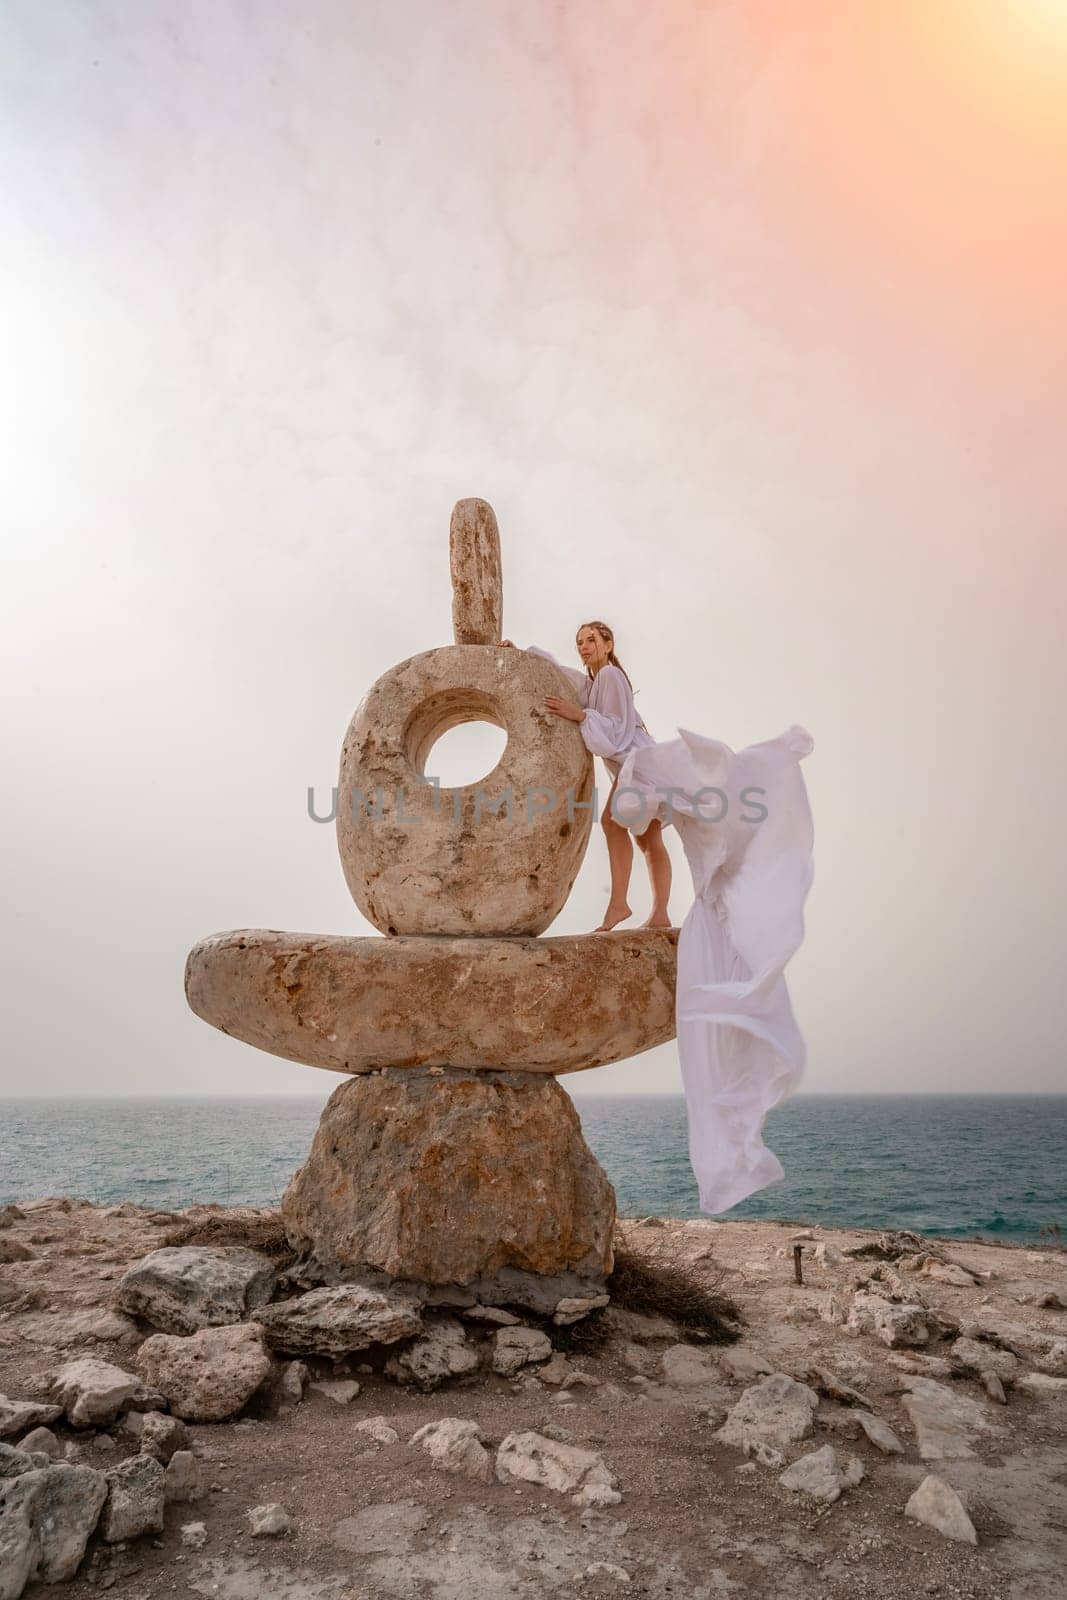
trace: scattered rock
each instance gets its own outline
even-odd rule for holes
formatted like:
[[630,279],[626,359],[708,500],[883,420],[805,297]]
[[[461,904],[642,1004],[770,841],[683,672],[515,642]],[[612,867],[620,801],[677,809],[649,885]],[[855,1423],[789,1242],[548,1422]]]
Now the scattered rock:
[[1002,1381],[995,1373],[987,1370],[980,1373],[980,1379],[988,1396],[996,1402],[1003,1405],[1007,1404],[1007,1398]]
[[287,1511],[278,1503],[269,1503],[252,1508],[246,1515],[252,1537],[280,1537],[292,1531],[293,1521]]
[[869,1441],[885,1454],[904,1454],[904,1446],[892,1429],[881,1419],[867,1411],[855,1410],[853,1414]]
[[621,1338],[643,1344],[663,1340],[677,1342],[680,1332],[675,1324],[662,1316],[651,1316],[610,1305],[604,1312],[604,1319],[614,1333]]
[[101,1530],[106,1543],[130,1540],[148,1532],[161,1532],[164,1525],[164,1469],[154,1457],[137,1454],[106,1472],[108,1494],[101,1521]]
[[895,1352],[887,1357],[889,1362],[907,1375],[924,1376],[941,1379],[950,1379],[953,1375],[953,1367],[951,1362],[945,1358],[918,1354],[906,1354]]
[[813,1254],[815,1262],[823,1267],[833,1267],[843,1264],[845,1257],[839,1248],[828,1242],[823,1241],[816,1244]]
[[744,1448],[749,1442],[753,1447],[761,1442],[776,1446],[783,1446],[811,1435],[814,1427],[813,1414],[818,1405],[818,1397],[812,1389],[781,1373],[775,1373],[744,1391],[716,1435],[723,1442]]
[[62,1415],[62,1406],[34,1401],[9,1399],[6,1395],[0,1394],[0,1438],[9,1438],[33,1427],[50,1424]]
[[479,1364],[479,1353],[468,1344],[463,1326],[452,1318],[432,1324],[424,1335],[398,1354],[390,1357],[384,1367],[385,1375],[400,1382],[411,1383],[427,1392],[447,1381],[475,1370]]
[[927,1475],[905,1505],[905,1515],[934,1529],[947,1538],[976,1545],[978,1541],[976,1531],[958,1495],[943,1479],[934,1475]]
[[878,1296],[860,1291],[854,1297],[848,1315],[847,1326],[855,1332],[873,1334],[890,1348],[922,1346],[929,1341],[931,1330],[930,1315],[927,1308],[915,1303],[896,1304]]
[[1041,1397],[1047,1397],[1067,1391],[1067,1377],[1061,1377],[1038,1372],[1032,1372],[1016,1379],[1016,1387]]
[[976,1279],[959,1264],[945,1262],[927,1256],[919,1269],[920,1275],[937,1281],[963,1287],[975,1287]]
[[351,1379],[324,1379],[309,1383],[309,1389],[324,1396],[337,1404],[347,1405],[359,1394],[361,1386],[358,1381]]
[[301,1403],[310,1377],[309,1369],[303,1361],[293,1360],[282,1364],[278,1370],[275,1387],[275,1402],[282,1408],[292,1407]]
[[378,1443],[384,1445],[396,1444],[399,1440],[399,1435],[396,1429],[392,1427],[383,1415],[362,1420],[356,1424],[356,1431],[365,1434]]
[[499,1328],[495,1336],[492,1360],[493,1371],[504,1376],[512,1375],[528,1364],[547,1360],[553,1353],[550,1339],[545,1333],[525,1326]]
[[63,1448],[56,1436],[49,1428],[38,1426],[20,1440],[18,1448],[21,1452],[43,1454],[53,1461],[61,1458]]
[[[561,1442],[534,1431],[518,1431],[507,1435],[498,1448],[495,1464],[495,1477],[502,1483],[530,1482],[563,1493],[581,1492],[587,1489],[615,1489],[616,1479],[599,1453]],[[609,1501],[595,1494],[581,1503],[602,1504],[617,1503],[618,1498]]]
[[207,1541],[207,1531],[204,1522],[191,1522],[180,1527],[180,1540],[183,1548],[198,1550],[203,1549]]
[[438,1469],[463,1475],[483,1483],[491,1483],[493,1475],[492,1458],[482,1442],[482,1432],[477,1422],[449,1416],[425,1425],[412,1436],[410,1443],[421,1445]]
[[85,1357],[65,1365],[56,1373],[51,1390],[73,1426],[81,1427],[111,1423],[122,1412],[131,1408],[133,1401],[146,1397],[145,1387],[140,1378],[106,1361]]
[[35,1259],[34,1252],[27,1246],[16,1240],[0,1236],[0,1264],[4,1264]]
[[389,1344],[421,1333],[423,1325],[419,1310],[411,1301],[360,1285],[347,1284],[319,1289],[257,1310],[253,1319],[263,1327],[268,1342],[273,1349],[294,1355],[337,1356],[360,1350],[374,1344]]
[[914,1377],[909,1380],[909,1392],[904,1396],[903,1405],[915,1429],[919,1455],[923,1460],[962,1459],[973,1457],[975,1453],[970,1447],[970,1441],[974,1434],[988,1428],[990,1424],[985,1408],[967,1395],[936,1380],[924,1377]]
[[995,1374],[1002,1382],[1013,1382],[1018,1369],[1018,1360],[1011,1352],[998,1348],[991,1344],[964,1337],[956,1340],[949,1355],[953,1363],[972,1375],[979,1376],[987,1372]]
[[503,1326],[510,1326],[519,1325],[521,1318],[501,1307],[482,1305],[474,1305],[463,1309],[462,1315],[470,1320]]
[[785,1488],[803,1493],[828,1503],[835,1502],[845,1488],[857,1485],[864,1477],[864,1467],[857,1457],[850,1457],[844,1468],[839,1464],[833,1446],[827,1444],[795,1461],[781,1476],[779,1481]]
[[774,1365],[757,1352],[748,1349],[740,1345],[724,1348],[719,1355],[719,1366],[727,1375],[739,1381],[750,1382],[762,1376],[773,1374]]
[[604,1293],[589,1297],[565,1297],[558,1300],[553,1317],[554,1323],[558,1325],[570,1325],[588,1315],[593,1311],[607,1306],[610,1302],[610,1294]]
[[205,1491],[200,1466],[195,1455],[189,1449],[178,1449],[171,1456],[164,1473],[164,1503],[191,1503],[203,1497]]
[[158,1412],[149,1412],[141,1414],[138,1434],[140,1452],[153,1456],[165,1466],[178,1451],[189,1451],[190,1441],[188,1430],[179,1418]]
[[160,1387],[175,1415],[189,1421],[221,1421],[236,1415],[273,1370],[260,1326],[251,1323],[203,1329],[188,1337],[160,1334],[149,1337],[138,1351],[137,1365],[149,1382]]
[[254,1251],[238,1247],[160,1247],[127,1270],[114,1291],[117,1308],[148,1321],[152,1326],[170,1334],[190,1335],[205,1327],[236,1324],[245,1320],[250,1312],[271,1300],[277,1278],[270,1259]]
[[872,1400],[825,1368],[814,1366],[807,1369],[805,1376],[806,1380],[818,1393],[847,1405],[857,1405],[869,1411],[874,1407]]

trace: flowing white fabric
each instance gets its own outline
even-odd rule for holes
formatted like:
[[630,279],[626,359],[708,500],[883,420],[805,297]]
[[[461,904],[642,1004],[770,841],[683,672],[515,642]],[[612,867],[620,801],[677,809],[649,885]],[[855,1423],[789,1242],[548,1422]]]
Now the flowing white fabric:
[[[774,739],[734,752],[725,744],[681,728],[677,740],[656,743],[638,723],[627,679],[618,669],[601,668],[589,686],[588,674],[559,664],[581,695],[589,713],[581,726],[587,744],[618,777],[612,815],[638,836],[654,818],[677,827],[691,872],[695,899],[680,929],[677,955],[676,1030],[689,1125],[689,1152],[703,1212],[718,1214],[785,1176],[780,1162],[761,1140],[765,1116],[795,1089],[805,1069],[806,1047],[794,1017],[783,970],[804,939],[803,907],[813,879],[813,823],[800,761],[814,749],[811,734],[796,724]],[[555,662],[547,651],[529,648]],[[597,688],[607,671],[614,675]]]

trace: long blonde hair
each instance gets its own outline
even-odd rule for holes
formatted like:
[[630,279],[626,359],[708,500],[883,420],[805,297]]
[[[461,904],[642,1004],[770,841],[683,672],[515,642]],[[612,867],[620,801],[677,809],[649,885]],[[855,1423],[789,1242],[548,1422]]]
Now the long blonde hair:
[[[627,679],[631,692],[635,692],[628,674],[616,655],[614,645],[614,633],[610,626],[601,620],[592,620],[581,623],[575,635],[576,645],[581,632],[585,628],[591,628],[595,630],[609,647],[608,662],[618,668]],[[638,713],[638,724],[648,733],[649,731]],[[595,675],[587,666],[586,671],[591,682]]]

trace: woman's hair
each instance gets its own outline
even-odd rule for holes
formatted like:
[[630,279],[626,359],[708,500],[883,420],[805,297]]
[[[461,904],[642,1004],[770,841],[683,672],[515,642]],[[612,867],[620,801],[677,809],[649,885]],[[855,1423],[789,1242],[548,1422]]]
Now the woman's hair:
[[[633,693],[633,686],[628,674],[615,653],[613,631],[608,624],[599,620],[594,620],[581,623],[576,633],[576,642],[583,628],[591,628],[595,630],[609,647],[608,662],[622,671]],[[641,726],[648,732],[643,720],[638,714],[638,720]],[[587,666],[587,673],[591,681],[594,675]]]

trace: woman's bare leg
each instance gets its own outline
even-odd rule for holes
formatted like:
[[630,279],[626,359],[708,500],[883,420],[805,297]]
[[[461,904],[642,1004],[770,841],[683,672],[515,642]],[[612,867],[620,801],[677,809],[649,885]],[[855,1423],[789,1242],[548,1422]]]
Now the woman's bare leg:
[[670,857],[662,838],[662,826],[658,819],[652,821],[644,832],[636,837],[644,855],[648,869],[653,898],[653,905],[648,919],[641,926],[647,928],[671,928],[668,905],[672,878],[672,866]]
[[595,931],[610,931],[615,925],[631,916],[632,912],[627,902],[627,893],[633,864],[633,850],[630,832],[615,821],[611,814],[611,805],[618,779],[616,775],[601,820],[607,841],[611,874],[611,885],[609,905],[600,926]]

